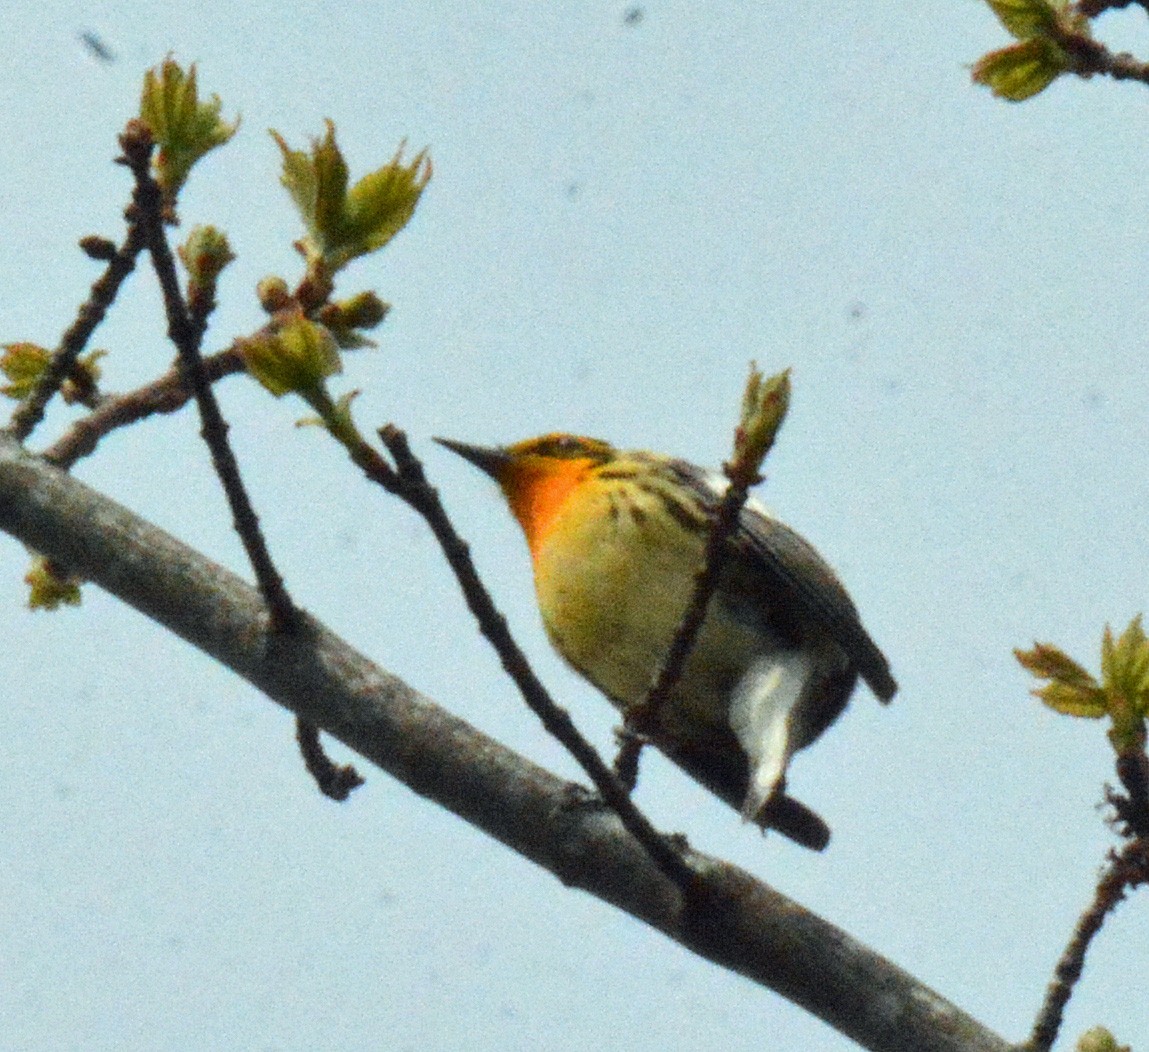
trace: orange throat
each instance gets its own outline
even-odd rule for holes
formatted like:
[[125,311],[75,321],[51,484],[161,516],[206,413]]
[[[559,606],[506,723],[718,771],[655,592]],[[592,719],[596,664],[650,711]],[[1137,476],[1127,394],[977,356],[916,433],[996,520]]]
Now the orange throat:
[[574,492],[587,480],[594,462],[588,459],[528,463],[517,465],[499,481],[509,505],[524,531],[532,557],[536,557],[564,507]]

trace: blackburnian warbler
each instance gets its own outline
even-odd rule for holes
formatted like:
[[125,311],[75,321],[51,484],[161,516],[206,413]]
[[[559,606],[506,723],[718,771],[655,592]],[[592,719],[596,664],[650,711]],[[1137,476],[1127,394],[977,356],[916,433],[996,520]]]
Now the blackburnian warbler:
[[[815,740],[842,712],[860,675],[882,702],[890,700],[897,689],[886,659],[861,624],[856,608],[832,570],[807,542],[752,499],[743,510],[701,630],[682,675],[661,711],[649,740],[695,778],[762,827],[772,826],[806,846],[823,848],[830,833],[820,818],[782,792],[792,754]],[[538,602],[546,632],[561,655],[624,712],[644,699],[691,598],[716,509],[728,482],[686,462],[646,452],[622,452],[599,440],[554,433],[506,447],[485,448],[442,439],[436,440],[494,477],[524,531],[532,558]]]

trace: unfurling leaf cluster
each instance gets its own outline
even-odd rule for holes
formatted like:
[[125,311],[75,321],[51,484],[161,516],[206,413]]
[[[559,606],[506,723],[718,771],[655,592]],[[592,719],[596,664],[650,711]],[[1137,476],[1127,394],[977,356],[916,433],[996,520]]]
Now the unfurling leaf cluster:
[[289,393],[296,393],[310,400],[323,386],[325,379],[342,371],[337,341],[327,328],[301,315],[297,315],[271,329],[237,342],[249,373],[273,395],[279,397]]
[[351,406],[358,392],[353,390],[337,398],[331,397],[326,385],[327,378],[342,371],[339,339],[325,326],[298,313],[285,319],[281,318],[261,333],[237,342],[249,373],[277,398],[289,394],[299,395],[315,411],[316,416],[303,419],[298,423],[321,426],[350,450],[364,443],[353,421]]
[[212,225],[200,225],[193,228],[184,243],[178,247],[177,252],[192,284],[201,287],[213,287],[221,271],[236,258],[225,234]]
[[1123,633],[1115,640],[1109,626],[1105,628],[1101,649],[1101,676],[1100,681],[1059,648],[1051,644],[1038,643],[1029,651],[1015,650],[1019,662],[1037,678],[1050,681],[1032,692],[1053,710],[1069,715],[1088,718],[1111,717],[1110,738],[1118,752],[1140,747],[1145,741],[1145,722],[1149,714],[1149,644],[1139,616],[1133,619]]
[[765,379],[753,362],[743,396],[739,426],[736,432],[734,461],[728,468],[728,473],[735,473],[749,486],[761,480],[759,473],[763,460],[772,447],[789,407],[790,391],[790,369]]
[[62,606],[76,606],[81,604],[80,579],[63,571],[47,557],[35,555],[24,579],[29,588],[28,607],[33,610],[56,610]]
[[3,354],[0,358],[0,370],[9,382],[0,387],[0,393],[15,400],[22,400],[28,397],[51,362],[51,354],[47,349],[33,343],[22,341],[3,345]]
[[274,395],[299,394],[318,414],[307,423],[319,423],[346,446],[362,442],[352,423],[350,408],[354,393],[334,399],[326,389],[326,379],[342,371],[340,352],[375,345],[364,333],[380,325],[390,307],[370,289],[340,300],[332,299],[335,273],[351,260],[384,247],[411,218],[432,171],[424,150],[407,163],[401,162],[402,147],[386,165],[349,186],[348,167],[336,141],[334,124],[328,119],[324,137],[312,141],[310,151],[291,149],[277,132],[271,132],[283,155],[282,184],[287,188],[303,220],[306,234],[296,245],[306,260],[307,274],[294,292],[283,279],[273,275],[260,282],[257,292],[262,306],[272,319],[256,336],[238,342],[249,372]]
[[158,148],[154,161],[155,176],[169,204],[173,202],[194,164],[208,152],[230,140],[239,126],[239,120],[230,123],[219,118],[222,104],[218,94],[205,101],[199,101],[195,64],[186,71],[169,57],[157,70],[147,70],[141,95],[140,118],[148,127]]
[[425,151],[420,151],[409,163],[402,163],[402,145],[388,164],[370,173],[349,187],[349,171],[335,137],[335,125],[328,119],[324,138],[312,140],[310,151],[292,149],[276,131],[271,132],[283,155],[282,184],[287,188],[304,222],[306,234],[300,246],[310,266],[321,266],[328,278],[353,259],[384,247],[408,222],[431,175],[431,163]]

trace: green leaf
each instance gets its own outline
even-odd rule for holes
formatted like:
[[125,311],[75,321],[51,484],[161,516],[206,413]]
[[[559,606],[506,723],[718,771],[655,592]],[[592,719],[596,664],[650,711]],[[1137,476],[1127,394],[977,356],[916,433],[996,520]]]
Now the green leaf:
[[1017,44],[985,54],[973,67],[972,78],[974,82],[988,86],[994,94],[1009,101],[1021,102],[1041,92],[1060,75],[1070,69],[1072,63],[1067,53],[1051,40],[1043,37],[1035,37]]
[[1061,650],[1050,644],[1036,644],[1031,651],[1014,650],[1018,661],[1035,676],[1051,682],[1032,692],[1054,710],[1073,716],[1096,718],[1107,715],[1112,719],[1111,739],[1121,747],[1143,741],[1145,733],[1144,723],[1149,714],[1149,641],[1138,614],[1116,641],[1109,626],[1104,629],[1101,645],[1101,677],[1099,681]]
[[345,214],[350,240],[361,247],[355,254],[363,254],[382,248],[407,224],[431,175],[431,165],[425,150],[419,152],[408,165],[402,164],[402,145],[389,163],[359,180],[347,195]]
[[282,183],[288,190],[304,221],[308,241],[316,254],[322,256],[340,239],[341,215],[348,184],[348,169],[336,142],[334,123],[328,119],[325,138],[313,140],[310,153],[291,149],[277,131],[270,131],[283,153]]
[[1047,679],[1057,679],[1069,685],[1085,687],[1097,687],[1097,681],[1091,674],[1059,648],[1051,644],[1036,643],[1031,651],[1014,650],[1014,654],[1019,663],[1036,677]]
[[140,104],[140,119],[147,125],[158,148],[154,163],[156,178],[169,202],[173,201],[195,163],[208,152],[230,140],[239,126],[239,120],[229,123],[220,119],[221,102],[217,94],[203,102],[199,101],[195,65],[191,65],[186,72],[169,57],[157,70],[149,70],[145,75]]
[[1017,39],[1024,40],[1056,30],[1062,5],[1056,5],[1048,0],[987,0],[988,4],[1006,29]]
[[1109,705],[1106,693],[1103,689],[1074,686],[1055,681],[1032,692],[1053,710],[1066,715],[1088,718],[1101,718],[1109,713]]

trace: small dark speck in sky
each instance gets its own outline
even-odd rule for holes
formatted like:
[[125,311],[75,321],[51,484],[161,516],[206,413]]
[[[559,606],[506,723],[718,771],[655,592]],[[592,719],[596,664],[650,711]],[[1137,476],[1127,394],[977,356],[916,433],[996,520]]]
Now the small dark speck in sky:
[[84,31],[79,34],[79,39],[93,56],[102,62],[111,63],[115,61],[116,56],[97,34],[91,31]]
[[644,9],[640,6],[636,5],[627,9],[623,17],[623,23],[627,26],[633,27],[638,25],[643,21],[645,14]]

